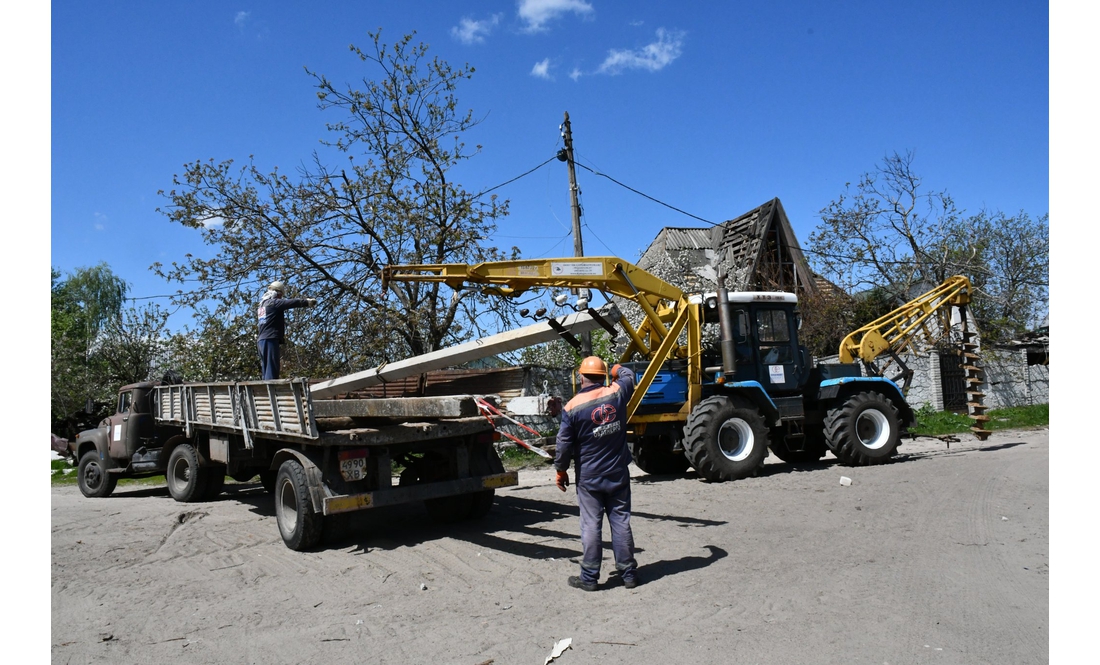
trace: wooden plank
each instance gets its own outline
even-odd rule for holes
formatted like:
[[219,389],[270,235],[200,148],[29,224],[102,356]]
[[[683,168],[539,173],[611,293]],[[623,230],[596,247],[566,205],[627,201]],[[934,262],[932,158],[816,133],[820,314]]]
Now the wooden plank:
[[433,397],[407,397],[339,400],[313,400],[313,417],[408,418],[459,418],[477,416],[479,411],[474,397],[465,395]]
[[[559,338],[558,334],[547,322],[543,321],[533,325],[475,340],[419,356],[391,363],[342,377],[316,383],[311,386],[311,396],[316,399],[328,399],[342,393],[434,370],[452,366],[514,350],[552,341]],[[600,327],[588,312],[579,312],[562,318],[558,323],[575,335],[592,331]],[[603,314],[606,319],[610,314]]]

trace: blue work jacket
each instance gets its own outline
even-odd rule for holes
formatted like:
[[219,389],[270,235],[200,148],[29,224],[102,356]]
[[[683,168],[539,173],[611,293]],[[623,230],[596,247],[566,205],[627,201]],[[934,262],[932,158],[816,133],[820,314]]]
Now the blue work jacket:
[[593,491],[613,491],[629,483],[629,467],[631,456],[627,443],[627,405],[635,389],[635,374],[630,370],[621,366],[617,379],[608,386],[594,385],[584,388],[565,405],[556,442],[555,469],[562,471],[568,470],[571,462],[575,465],[577,485]]

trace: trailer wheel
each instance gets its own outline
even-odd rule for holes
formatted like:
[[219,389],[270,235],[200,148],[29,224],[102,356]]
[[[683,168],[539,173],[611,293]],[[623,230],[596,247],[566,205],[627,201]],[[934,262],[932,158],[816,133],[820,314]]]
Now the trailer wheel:
[[704,479],[713,482],[732,481],[756,475],[763,465],[767,455],[768,441],[768,430],[762,416],[755,407],[737,403],[725,396],[714,396],[701,401],[690,413],[685,426],[685,454],[689,462]]
[[685,455],[673,452],[673,443],[670,436],[644,436],[631,443],[631,455],[636,466],[647,474],[658,475],[675,475],[684,473],[689,467],[689,462]]
[[426,499],[424,503],[430,517],[438,523],[449,524],[461,521],[470,517],[474,507],[474,494],[461,494],[463,495],[450,496],[431,499]]
[[180,444],[174,448],[169,458],[165,474],[169,492],[173,499],[179,502],[192,502],[201,501],[205,496],[207,475],[200,470],[197,452],[191,444]]
[[275,484],[275,504],[277,521],[281,535],[286,546],[293,550],[298,551],[309,549],[318,543],[323,533],[323,515],[314,512],[305,471],[300,462],[295,459],[290,459],[283,462],[277,473]]
[[90,498],[103,498],[109,496],[115,488],[117,483],[117,476],[107,473],[99,457],[98,452],[93,450],[86,453],[81,457],[78,468],[78,486],[83,495]]
[[900,441],[900,428],[897,410],[888,398],[878,392],[863,392],[850,397],[842,406],[830,410],[825,421],[825,434],[829,447],[840,461],[848,465],[861,466],[885,463],[893,456]]

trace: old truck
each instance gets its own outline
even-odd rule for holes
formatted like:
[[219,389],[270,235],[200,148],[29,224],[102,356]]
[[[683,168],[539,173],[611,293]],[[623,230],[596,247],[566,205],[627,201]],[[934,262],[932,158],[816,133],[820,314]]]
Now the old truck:
[[[714,481],[736,480],[757,474],[770,450],[780,459],[792,463],[816,461],[830,451],[845,465],[881,464],[894,456],[902,433],[914,423],[914,413],[904,395],[911,373],[904,365],[903,351],[943,342],[953,335],[966,364],[970,411],[976,435],[985,436],[978,348],[966,326],[971,284],[965,276],[954,277],[844,338],[837,363],[818,363],[799,342],[800,315],[797,294],[782,292],[735,292],[724,289],[721,277],[715,293],[689,293],[618,257],[569,257],[465,264],[394,265],[385,267],[382,282],[423,281],[444,283],[455,289],[478,288],[485,294],[511,299],[533,289],[596,290],[636,305],[636,324],[624,316],[614,325],[605,321],[609,334],[626,342],[618,362],[632,365],[638,376],[637,388],[628,406],[628,437],[636,465],[648,473],[680,473],[692,466],[703,479]],[[719,333],[705,341],[704,328],[715,323]],[[888,377],[889,365],[899,372]]]
[[121,387],[116,412],[69,443],[69,454],[77,465],[79,491],[90,498],[110,496],[120,478],[165,474],[169,494],[181,503],[208,500],[221,493],[227,476],[243,482],[259,476],[263,487],[274,494],[277,524],[286,546],[297,551],[311,548],[320,541],[324,519],[358,510],[422,500],[433,518],[447,522],[481,517],[490,510],[496,488],[517,485],[517,473],[506,472],[493,444],[495,431],[471,396],[425,398],[313,400],[306,379],[272,381],[166,384],[150,381]]

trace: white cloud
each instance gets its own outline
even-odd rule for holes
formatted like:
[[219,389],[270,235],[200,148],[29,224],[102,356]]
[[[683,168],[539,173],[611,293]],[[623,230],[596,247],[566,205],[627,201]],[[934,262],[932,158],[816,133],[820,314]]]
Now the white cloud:
[[684,35],[684,31],[667,31],[663,28],[659,28],[656,33],[657,41],[635,50],[610,50],[607,57],[598,69],[596,73],[613,74],[618,74],[627,69],[639,69],[655,72],[660,70],[670,64],[681,55]]
[[563,14],[571,12],[580,16],[587,16],[594,12],[593,6],[584,0],[518,0],[517,7],[518,16],[526,23],[525,32],[538,32],[546,29],[545,24]]
[[533,76],[548,80],[552,80],[549,71],[550,61],[548,57],[539,62],[535,63],[530,73]]
[[214,215],[203,219],[198,220],[201,225],[207,229],[219,226],[224,226],[225,220],[223,217]]
[[243,29],[251,14],[251,12],[242,11],[238,11],[235,17],[234,22],[239,29]]
[[106,228],[106,223],[108,218],[105,214],[98,212],[94,212],[93,215],[94,220],[93,226],[94,230],[99,231],[104,231]]
[[486,37],[490,34],[494,27],[498,25],[501,19],[501,14],[495,14],[484,20],[477,20],[465,17],[461,19],[459,25],[451,28],[451,33],[454,38],[465,44],[483,43]]
[[574,68],[569,75],[573,81],[577,81],[583,74],[578,68]]

